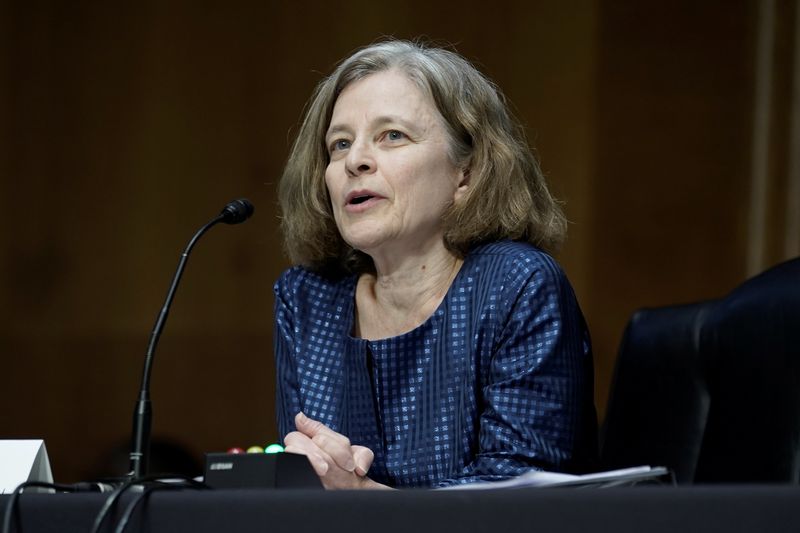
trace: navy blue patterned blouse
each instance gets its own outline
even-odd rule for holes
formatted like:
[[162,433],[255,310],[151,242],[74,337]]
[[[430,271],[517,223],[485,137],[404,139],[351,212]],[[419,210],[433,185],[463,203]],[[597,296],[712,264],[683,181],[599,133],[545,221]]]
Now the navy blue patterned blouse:
[[429,487],[509,478],[531,469],[572,470],[586,468],[596,446],[596,422],[593,405],[591,353],[587,330],[570,284],[553,258],[528,244],[505,241],[477,247],[470,252],[439,307],[428,320],[412,331],[390,338],[372,341],[353,337],[356,275],[332,281],[299,266],[287,270],[275,284],[275,353],[277,368],[277,414],[280,436],[294,430],[294,415],[300,411],[372,450],[376,456],[368,474],[373,480],[395,487]]

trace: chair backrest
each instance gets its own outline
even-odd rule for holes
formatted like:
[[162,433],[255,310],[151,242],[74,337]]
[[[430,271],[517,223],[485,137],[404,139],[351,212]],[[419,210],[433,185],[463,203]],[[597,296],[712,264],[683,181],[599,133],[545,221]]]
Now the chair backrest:
[[637,311],[629,322],[621,344],[601,438],[601,467],[616,468],[644,464],[672,467],[678,483],[735,482],[797,482],[800,477],[800,257],[777,266],[744,283],[723,299],[687,305]]

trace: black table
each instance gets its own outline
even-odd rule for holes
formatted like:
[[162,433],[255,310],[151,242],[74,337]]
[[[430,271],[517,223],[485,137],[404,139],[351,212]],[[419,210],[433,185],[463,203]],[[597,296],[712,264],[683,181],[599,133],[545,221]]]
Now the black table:
[[[800,487],[789,485],[763,486],[646,486],[606,489],[513,489],[490,491],[425,491],[421,490],[353,492],[334,492],[295,490],[220,490],[198,491],[184,490],[152,493],[138,509],[126,531],[161,532],[303,532],[327,533],[368,531],[376,533],[475,532],[519,533],[524,531],[541,532],[695,532],[800,532]],[[88,531],[106,496],[101,494],[23,494],[19,503],[22,529],[25,533]],[[123,498],[120,510],[136,495]],[[0,498],[4,513],[8,495]]]

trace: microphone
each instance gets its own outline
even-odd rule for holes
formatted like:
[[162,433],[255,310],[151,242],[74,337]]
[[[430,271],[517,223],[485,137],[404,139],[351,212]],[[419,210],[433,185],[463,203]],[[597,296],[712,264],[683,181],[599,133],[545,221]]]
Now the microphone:
[[253,215],[254,209],[253,205],[246,199],[238,199],[228,203],[219,215],[223,217],[222,222],[229,224],[238,224],[243,222]]
[[133,417],[132,448],[130,454],[130,466],[131,470],[128,475],[134,480],[147,474],[151,434],[152,408],[150,398],[150,377],[156,348],[178,286],[189,256],[195,244],[203,234],[215,225],[221,222],[228,224],[239,224],[248,219],[254,213],[254,206],[246,199],[237,199],[227,204],[217,216],[199,229],[191,239],[182,254],[164,303],[151,333],[145,358],[142,380],[139,396],[135,406]]

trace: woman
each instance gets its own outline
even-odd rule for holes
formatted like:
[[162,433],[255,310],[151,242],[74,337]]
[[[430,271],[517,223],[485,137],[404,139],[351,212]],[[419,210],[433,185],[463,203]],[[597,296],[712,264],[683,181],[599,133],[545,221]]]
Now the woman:
[[533,469],[572,470],[585,468],[594,453],[596,426],[592,396],[591,356],[587,331],[569,282],[549,254],[564,239],[565,219],[549,191],[519,124],[512,119],[498,90],[465,59],[450,51],[393,39],[364,48],[342,62],[315,90],[279,186],[285,246],[295,265],[276,282],[275,354],[278,371],[277,416],[287,451],[306,454],[326,488],[426,487],[502,479]]

